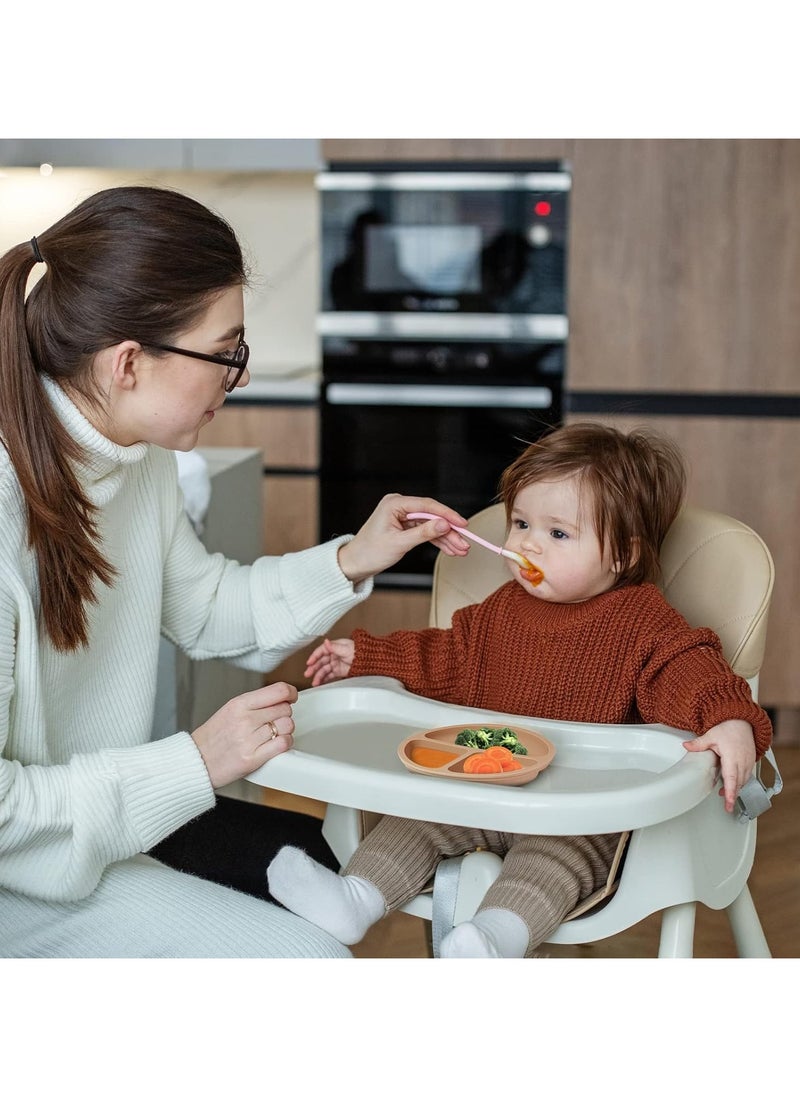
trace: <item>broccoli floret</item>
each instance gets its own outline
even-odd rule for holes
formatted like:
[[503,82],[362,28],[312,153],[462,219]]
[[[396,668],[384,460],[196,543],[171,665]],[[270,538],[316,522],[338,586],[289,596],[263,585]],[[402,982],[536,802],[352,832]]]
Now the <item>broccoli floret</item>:
[[501,737],[499,744],[509,749],[513,754],[521,744],[519,738],[515,733],[506,728]]
[[490,731],[486,728],[480,728],[475,731],[476,742],[478,749],[487,749],[493,744],[492,735]]
[[458,734],[455,739],[455,744],[465,746],[471,748],[478,748],[475,731],[471,729],[465,729]]

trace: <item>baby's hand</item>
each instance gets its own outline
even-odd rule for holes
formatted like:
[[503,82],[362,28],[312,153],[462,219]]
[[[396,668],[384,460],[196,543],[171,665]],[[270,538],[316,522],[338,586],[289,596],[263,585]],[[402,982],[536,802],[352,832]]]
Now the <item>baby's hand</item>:
[[713,750],[720,758],[720,768],[723,784],[719,794],[724,795],[726,811],[732,812],[738,795],[745,783],[751,778],[756,759],[755,745],[752,727],[744,720],[727,720],[711,728],[704,734],[693,740],[686,741],[682,744],[689,752],[697,752],[709,749]]
[[346,677],[353,662],[355,650],[353,640],[349,639],[330,640],[326,638],[308,657],[304,676],[311,679],[312,686],[316,686],[341,679]]

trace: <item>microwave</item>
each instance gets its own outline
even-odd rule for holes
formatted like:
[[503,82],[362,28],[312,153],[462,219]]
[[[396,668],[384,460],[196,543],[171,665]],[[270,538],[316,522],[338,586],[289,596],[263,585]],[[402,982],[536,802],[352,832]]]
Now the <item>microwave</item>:
[[558,340],[567,338],[566,267],[570,170],[562,162],[463,164],[373,164],[332,162],[316,179],[321,209],[321,302],[317,328],[321,337],[379,339]]

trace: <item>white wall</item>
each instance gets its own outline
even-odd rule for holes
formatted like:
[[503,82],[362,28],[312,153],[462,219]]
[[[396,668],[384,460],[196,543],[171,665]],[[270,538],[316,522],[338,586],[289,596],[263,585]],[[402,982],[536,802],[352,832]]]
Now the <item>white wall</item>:
[[252,354],[249,368],[254,376],[290,375],[315,370],[319,367],[319,346],[314,326],[319,297],[318,280],[319,248],[318,206],[313,173],[228,174],[220,173],[155,172],[139,175],[121,171],[57,168],[50,177],[42,177],[37,168],[0,169],[0,253],[42,231],[90,193],[111,186],[143,183],[176,188],[205,203],[227,219],[237,233],[252,269],[253,285],[246,298],[246,328]]

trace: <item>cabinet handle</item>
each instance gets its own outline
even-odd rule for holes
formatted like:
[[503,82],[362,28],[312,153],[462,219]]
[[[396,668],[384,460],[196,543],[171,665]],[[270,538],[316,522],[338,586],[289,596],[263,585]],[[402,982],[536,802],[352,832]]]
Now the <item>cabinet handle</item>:
[[511,407],[537,409],[550,408],[553,402],[553,392],[549,387],[531,387],[453,385],[409,385],[342,383],[329,383],[323,393],[324,401],[332,405],[356,405],[386,407],[395,406],[484,408],[491,407]]

